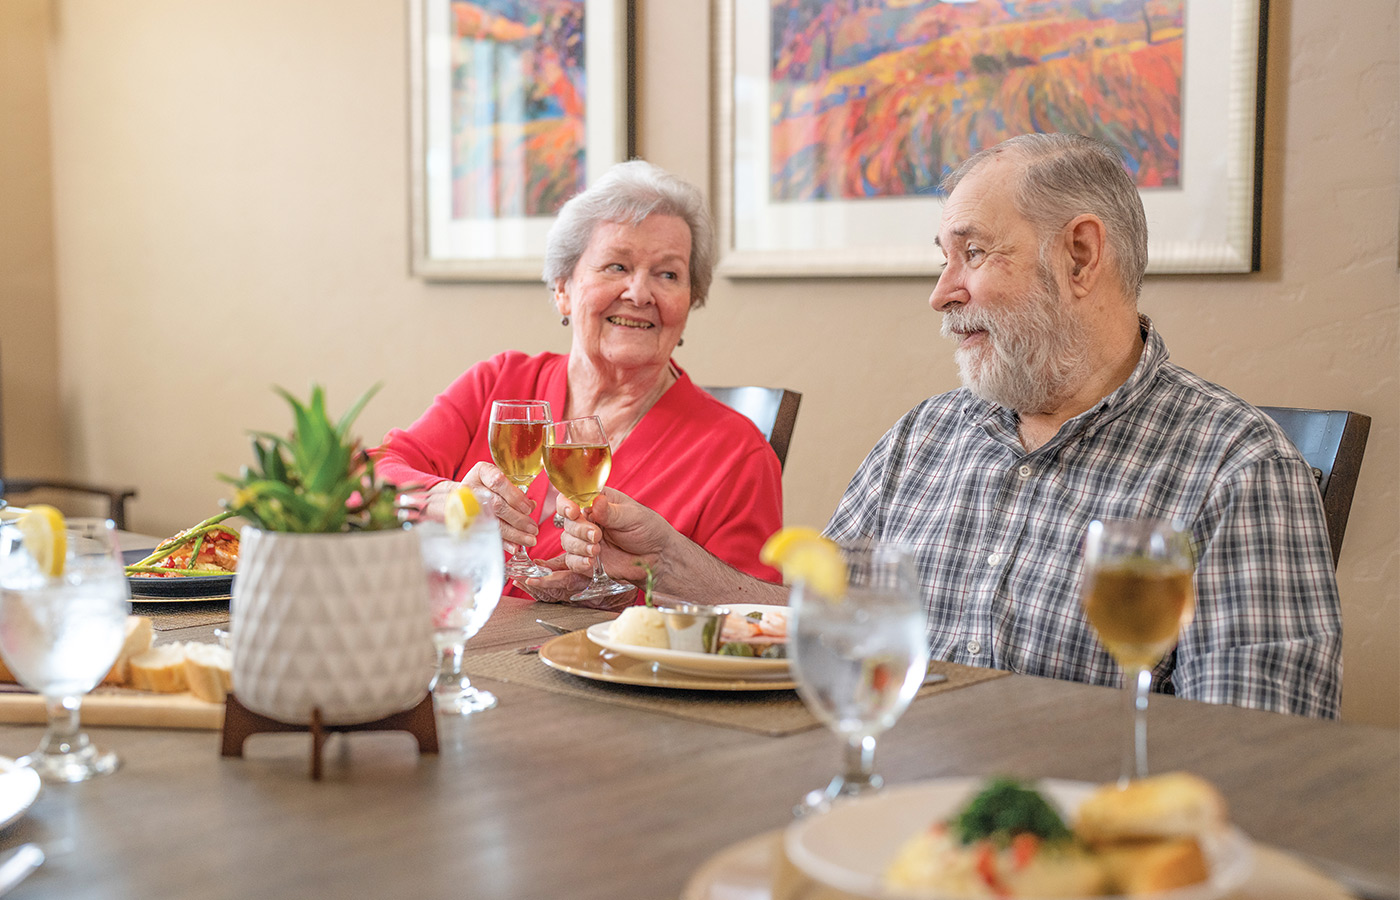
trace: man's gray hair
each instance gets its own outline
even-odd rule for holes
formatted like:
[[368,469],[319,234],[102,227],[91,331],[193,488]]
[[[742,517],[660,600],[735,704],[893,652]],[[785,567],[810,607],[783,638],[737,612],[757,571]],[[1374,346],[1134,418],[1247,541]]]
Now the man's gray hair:
[[1139,298],[1147,262],[1147,225],[1141,198],[1118,153],[1104,143],[1079,134],[1032,133],[1014,137],[971,156],[944,179],[941,186],[946,196],[965,176],[996,154],[1013,154],[1026,161],[1014,197],[1017,210],[1031,222],[1040,238],[1042,258],[1050,240],[1074,217],[1091,212],[1104,222],[1110,247],[1127,297]]
[[714,231],[703,197],[698,189],[682,179],[644,160],[637,159],[613,165],[591,186],[564,204],[547,234],[543,275],[544,282],[549,285],[568,280],[589,244],[598,225],[605,223],[636,225],[653,214],[679,217],[689,226],[691,238],[689,265],[691,309],[703,306],[712,280],[716,254]]

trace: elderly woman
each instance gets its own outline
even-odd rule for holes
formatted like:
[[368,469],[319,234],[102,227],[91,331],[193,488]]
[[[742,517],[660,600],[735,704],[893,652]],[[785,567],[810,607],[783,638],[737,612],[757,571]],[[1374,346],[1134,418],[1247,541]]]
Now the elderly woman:
[[569,354],[507,352],[473,366],[446,389],[411,427],[391,431],[377,452],[379,473],[394,483],[427,488],[427,515],[441,517],[444,497],[460,483],[488,491],[508,549],[524,544],[538,561],[562,555],[560,531],[551,524],[557,495],[542,474],[523,493],[492,463],[487,439],[492,401],[510,399],[548,400],[555,421],[593,414],[600,418],[613,452],[608,483],[663,515],[672,526],[735,568],[774,581],[779,575],[757,559],[762,542],[782,525],[780,466],[770,446],[751,421],[701,391],[670,357],[682,339],[690,311],[704,305],[715,262],[713,232],[700,193],[688,183],[642,160],[617,164],[587,190],[565,203],[548,234],[543,277],[572,339]]

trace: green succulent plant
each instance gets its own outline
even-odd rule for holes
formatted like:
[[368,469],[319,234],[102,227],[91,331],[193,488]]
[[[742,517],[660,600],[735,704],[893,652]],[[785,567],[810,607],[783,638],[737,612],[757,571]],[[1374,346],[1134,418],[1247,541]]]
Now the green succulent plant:
[[349,432],[351,424],[381,385],[371,386],[337,422],[332,422],[326,410],[324,389],[314,384],[307,404],[280,387],[273,388],[292,406],[295,426],[289,438],[266,432],[252,432],[256,466],[243,466],[238,477],[223,475],[219,477],[237,488],[232,499],[224,501],[222,506],[264,530],[277,532],[322,533],[380,530],[400,527],[396,503],[397,487],[377,478],[372,457]]

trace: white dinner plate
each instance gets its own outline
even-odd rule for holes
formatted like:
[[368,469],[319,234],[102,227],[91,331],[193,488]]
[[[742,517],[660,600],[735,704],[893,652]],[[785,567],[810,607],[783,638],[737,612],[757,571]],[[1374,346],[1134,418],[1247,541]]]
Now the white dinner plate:
[[[952,778],[919,782],[835,805],[829,812],[796,820],[784,833],[784,847],[791,862],[813,879],[836,889],[879,900],[945,900],[941,895],[898,891],[883,886],[882,875],[903,843],[917,832],[961,809],[987,782],[981,778]],[[1155,900],[1215,900],[1244,883],[1253,868],[1253,853],[1249,840],[1237,829],[1231,827],[1221,840],[1204,847],[1211,871],[1210,879],[1200,885],[1148,895]],[[1058,807],[1068,822],[1079,805],[1098,785],[1073,781],[1042,780],[1035,786]]]
[[41,784],[38,774],[31,768],[19,765],[12,759],[0,757],[0,829],[4,829],[21,818],[38,796]]
[[[589,639],[608,650],[636,659],[656,663],[664,668],[688,674],[715,677],[752,679],[769,677],[780,680],[789,679],[788,659],[767,659],[671,650],[667,648],[644,647],[613,641],[610,636],[612,621],[593,624],[586,632]],[[742,616],[755,611],[761,612],[774,607],[770,605],[746,604],[722,604],[733,615]]]

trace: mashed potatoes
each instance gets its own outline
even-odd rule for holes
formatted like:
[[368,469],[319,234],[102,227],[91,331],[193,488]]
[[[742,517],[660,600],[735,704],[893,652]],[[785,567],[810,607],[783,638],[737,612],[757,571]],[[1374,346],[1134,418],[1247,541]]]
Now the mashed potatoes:
[[663,614],[656,608],[644,606],[633,606],[624,610],[612,624],[609,634],[612,641],[643,647],[668,648],[669,642]]

